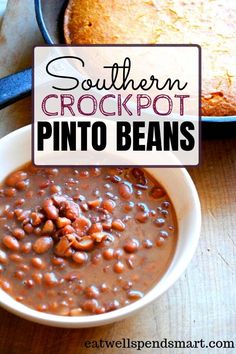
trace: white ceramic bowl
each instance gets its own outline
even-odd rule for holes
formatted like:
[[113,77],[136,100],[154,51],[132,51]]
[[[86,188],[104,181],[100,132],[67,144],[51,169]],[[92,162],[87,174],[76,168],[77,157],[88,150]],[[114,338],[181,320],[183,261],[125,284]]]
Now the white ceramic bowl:
[[[125,307],[105,314],[75,317],[64,316],[60,316],[38,312],[16,301],[6,293],[0,289],[0,305],[11,312],[26,319],[43,324],[54,326],[71,328],[88,327],[103,325],[117,321],[125,318],[142,308],[156,299],[168,289],[180,276],[184,271],[192,258],[198,243],[200,233],[201,219],[200,203],[196,189],[187,171],[183,168],[153,168],[147,169],[163,186],[168,192],[176,211],[178,224],[178,240],[176,252],[169,268],[162,278],[153,289],[148,292],[143,298]],[[0,140],[0,159],[1,163],[0,176],[0,181],[2,181],[6,175],[31,159],[31,126],[27,126],[15,131]]]

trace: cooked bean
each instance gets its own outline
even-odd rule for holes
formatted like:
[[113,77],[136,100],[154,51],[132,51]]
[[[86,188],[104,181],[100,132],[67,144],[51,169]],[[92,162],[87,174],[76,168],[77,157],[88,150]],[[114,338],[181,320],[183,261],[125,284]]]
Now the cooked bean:
[[4,192],[5,196],[10,198],[16,195],[16,189],[12,187],[8,187],[10,188],[6,188]]
[[36,272],[32,274],[33,281],[37,284],[41,284],[42,282],[43,277],[42,273],[40,273]]
[[125,206],[123,207],[124,209],[124,211],[128,212],[132,210],[134,207],[134,202],[130,202],[132,201],[129,202],[123,205]]
[[47,180],[43,182],[39,185],[40,190],[41,189],[47,188],[50,184],[50,180]]
[[163,198],[164,197],[166,193],[165,193],[164,189],[158,186],[154,186],[154,188],[153,186],[150,192],[151,197],[155,199]]
[[102,283],[100,287],[101,292],[103,293],[109,291],[109,287],[108,286],[106,283]]
[[143,241],[143,247],[147,249],[154,247],[153,246],[153,242],[151,240],[147,239]]
[[91,168],[90,171],[90,176],[100,176],[101,174],[101,168],[95,167],[96,168]]
[[49,273],[50,272],[44,274],[44,281],[46,285],[51,287],[52,286],[56,286],[58,284],[58,280],[54,273],[53,272]]
[[165,244],[165,239],[163,237],[159,237],[156,242],[156,245],[159,247],[163,246],[164,242]]
[[126,241],[123,248],[124,248],[124,250],[128,253],[133,253],[137,251],[139,246],[139,244],[138,240],[137,240],[133,238],[134,239],[130,239],[126,240]]
[[58,217],[55,221],[56,225],[58,228],[62,228],[66,226],[71,224],[71,220],[65,217]]
[[46,237],[41,237],[35,241],[35,243],[33,245],[33,249],[37,254],[41,254],[47,252],[53,245],[53,241],[51,237],[48,237],[44,236]]
[[102,231],[103,232],[96,232],[92,234],[91,235],[92,239],[95,239],[93,240],[99,243],[103,241],[107,236],[107,233]]
[[69,250],[72,243],[73,242],[70,242],[68,238],[65,236],[63,236],[59,241],[55,247],[54,251],[56,255],[61,256],[66,256],[67,251]]
[[85,291],[84,291],[87,298],[91,299],[95,299],[99,297],[100,293],[97,287],[93,285],[90,285],[92,286],[87,286],[89,287],[85,288]]
[[131,254],[126,261],[126,262],[130,269],[134,269],[135,267],[135,263],[134,265],[135,258],[134,254]]
[[112,301],[111,301],[106,304],[105,303],[105,308],[107,312],[115,310],[119,308],[120,306],[120,304],[118,300],[114,300]]
[[8,262],[7,254],[3,251],[0,249],[0,264],[7,264]]
[[45,267],[45,265],[42,259],[38,257],[34,257],[31,259],[31,263],[35,268],[40,269],[44,269]]
[[149,213],[149,209],[147,205],[144,203],[138,203],[137,206],[138,209],[147,213]]
[[23,240],[21,239],[25,238],[25,231],[23,229],[19,228],[15,228],[12,232],[12,235],[18,239],[19,240]]
[[63,267],[66,265],[66,260],[60,257],[55,257],[57,256],[53,257],[51,261],[53,265]]
[[156,220],[155,218],[154,224],[159,227],[163,226],[165,223],[165,219],[163,218],[157,218]]
[[109,260],[113,259],[114,255],[114,249],[110,248],[109,248],[105,250],[104,250],[102,254],[103,254],[103,258],[107,260]]
[[110,219],[108,220],[107,220],[103,222],[102,221],[102,226],[104,230],[110,230],[112,227],[112,220]]
[[149,213],[141,211],[137,213],[135,217],[135,219],[139,221],[141,223],[146,223],[148,221]]
[[105,199],[102,204],[102,207],[109,212],[112,213],[116,206],[116,204],[114,200],[110,199]]
[[25,272],[28,272],[30,268],[27,264],[21,264],[21,262],[18,266],[19,269]]
[[80,178],[88,178],[89,176],[89,171],[87,170],[82,170],[79,174]]
[[85,263],[86,263],[86,262],[88,259],[88,255],[84,252],[75,252],[72,256],[72,258],[74,262],[79,264],[81,265]]
[[125,252],[121,249],[119,248],[115,250],[114,253],[114,258],[119,259],[121,259],[124,253]]
[[162,229],[159,233],[159,236],[165,239],[166,238],[168,238],[169,234],[167,231],[163,230]]
[[103,229],[103,227],[101,223],[99,222],[92,224],[89,230],[89,234],[92,235],[90,234],[101,232]]
[[76,248],[83,251],[88,251],[92,249],[93,249],[94,245],[94,241],[88,236],[86,236],[82,238],[82,240],[77,243]]
[[70,225],[66,225],[66,226],[62,228],[59,230],[62,235],[72,234],[75,233],[75,229]]
[[66,203],[65,201],[63,206],[61,206],[61,210],[64,212],[64,216],[71,220],[75,220],[80,214],[80,209],[79,205],[72,201],[67,201]]
[[115,230],[119,231],[123,231],[125,229],[125,225],[120,219],[117,219],[113,220],[112,224],[112,228]]
[[49,168],[45,169],[45,171],[48,176],[57,176],[59,172],[60,171],[56,168]]
[[18,190],[25,190],[29,185],[29,181],[27,178],[26,180],[17,182],[15,186]]
[[98,307],[99,309],[99,304],[97,300],[93,299],[87,299],[89,300],[85,300],[82,304],[82,306],[81,306],[83,310],[90,312],[95,313],[95,311],[96,311]]
[[58,210],[53,204],[53,203],[52,199],[48,199],[44,202],[43,207],[43,209],[46,214],[46,215],[49,219],[53,220],[57,219],[58,215]]
[[12,251],[18,251],[20,247],[18,240],[12,236],[8,235],[7,235],[3,237],[3,243],[6,247]]
[[22,271],[19,270],[14,273],[14,278],[18,279],[19,280],[23,280],[25,276],[25,273]]
[[129,290],[133,285],[134,284],[130,281],[124,281],[122,285],[122,288],[125,290]]
[[61,191],[61,187],[58,185],[53,184],[53,185],[50,186],[50,193],[53,194],[60,193]]
[[15,187],[18,182],[24,181],[28,177],[26,172],[21,171],[17,171],[13,173],[8,176],[5,181],[6,185],[10,187]]
[[42,312],[46,312],[48,308],[49,307],[45,304],[37,304],[35,307],[36,310]]
[[85,216],[83,216],[76,218],[76,219],[73,223],[72,225],[75,229],[77,231],[81,231],[83,233],[87,232],[91,226],[91,222],[90,219],[86,218]]
[[5,280],[1,280],[0,278],[0,286],[4,291],[9,292],[11,291],[11,286],[9,282]]
[[132,300],[137,300],[143,297],[145,295],[140,291],[135,290],[131,290],[129,291],[128,292],[128,298]]
[[126,200],[131,198],[133,191],[132,186],[131,184],[126,182],[127,183],[120,183],[118,189],[120,195],[123,199],[127,199]]
[[170,202],[166,201],[164,201],[163,203],[162,201],[161,207],[165,209],[168,209],[170,205]]
[[96,208],[100,206],[101,204],[102,199],[101,198],[97,198],[97,199],[89,201],[87,203],[90,208]]
[[31,242],[27,242],[22,244],[21,243],[20,249],[21,247],[21,251],[25,254],[27,254],[31,252],[32,247],[32,243]]
[[151,216],[154,217],[157,215],[156,211],[155,210],[151,210],[150,213]]
[[162,210],[161,212],[162,216],[165,216],[163,217],[167,218],[169,213],[167,210],[163,209]]
[[34,212],[32,212],[31,215],[31,223],[33,226],[37,226],[40,225],[44,217],[44,215],[40,213]]
[[34,229],[32,225],[29,223],[28,223],[24,225],[23,228],[26,233],[29,234],[33,233]]
[[115,263],[113,268],[116,273],[122,273],[124,271],[124,267],[125,268],[123,263],[119,261],[116,263]]
[[54,222],[53,224],[52,220],[47,220],[44,225],[42,229],[42,234],[46,234],[51,235],[49,234],[53,233],[54,229]]
[[34,285],[35,285],[33,280],[32,279],[28,279],[24,281],[24,285],[28,288],[29,288],[29,289],[34,287]]
[[14,262],[19,263],[23,261],[23,257],[17,254],[11,254],[10,256],[9,254],[9,259]]
[[70,311],[70,316],[81,316],[83,312],[84,311],[80,308],[75,308],[71,310]]

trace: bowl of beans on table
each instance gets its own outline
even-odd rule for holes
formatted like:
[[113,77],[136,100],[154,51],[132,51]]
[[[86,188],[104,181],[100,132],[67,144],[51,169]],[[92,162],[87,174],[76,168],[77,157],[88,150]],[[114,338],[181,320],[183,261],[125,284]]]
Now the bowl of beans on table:
[[48,325],[62,327],[89,327],[103,325],[123,319],[155,300],[175,282],[185,270],[196,249],[200,233],[201,216],[199,199],[193,183],[185,168],[99,167],[37,167],[31,161],[31,126],[27,126],[9,134],[0,140],[1,169],[0,174],[0,305],[11,312],[26,319]]

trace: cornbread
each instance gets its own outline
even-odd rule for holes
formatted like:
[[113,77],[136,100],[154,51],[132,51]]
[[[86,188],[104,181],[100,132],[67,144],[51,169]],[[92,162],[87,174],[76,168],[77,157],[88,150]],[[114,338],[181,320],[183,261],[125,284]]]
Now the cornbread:
[[235,40],[236,36],[236,0],[230,0],[225,1],[221,0],[190,1],[171,0],[70,0],[65,13],[64,31],[66,44],[118,44],[159,43],[200,44],[202,48],[202,116],[228,116],[236,114],[236,68],[235,64],[236,54]]

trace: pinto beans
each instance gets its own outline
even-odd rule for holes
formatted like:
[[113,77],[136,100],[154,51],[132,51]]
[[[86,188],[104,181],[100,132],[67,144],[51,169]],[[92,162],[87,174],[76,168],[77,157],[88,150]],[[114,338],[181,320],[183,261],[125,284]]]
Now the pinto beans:
[[82,234],[87,232],[91,226],[91,220],[84,216],[80,216],[82,217],[76,218],[76,219],[72,224],[73,228],[74,227],[77,232],[82,233]]
[[20,247],[18,240],[12,236],[8,235],[7,235],[3,237],[3,243],[9,250],[14,251],[18,251]]
[[97,287],[93,285],[88,287],[87,287],[84,292],[85,292],[86,297],[90,299],[97,299],[99,297],[100,293]]
[[58,214],[59,214],[58,210],[53,204],[53,203],[52,199],[47,199],[43,204],[43,209],[48,219],[54,220],[58,218]]
[[143,297],[145,295],[140,291],[135,290],[131,290],[129,291],[128,292],[128,298],[132,300],[137,300]]
[[110,213],[112,213],[116,206],[116,202],[114,200],[110,199],[105,199],[102,204],[102,207]]
[[120,231],[124,231],[125,227],[125,224],[119,219],[115,219],[112,223],[112,228],[115,230]]
[[81,265],[85,263],[86,263],[86,262],[88,259],[88,255],[84,252],[75,252],[72,256],[72,258],[74,262],[79,264]]
[[66,226],[71,224],[71,220],[65,217],[58,217],[55,221],[57,228],[64,228]]
[[47,272],[49,273],[45,273],[43,278],[44,280],[44,284],[45,282],[46,286],[52,287],[53,285],[53,287],[57,285],[58,284],[58,280],[54,273],[52,271],[51,273]]
[[114,272],[118,273],[122,273],[124,270],[124,264],[122,262],[118,261],[119,262],[115,263],[113,270],[114,268]]
[[63,236],[59,241],[55,247],[54,252],[57,255],[62,257],[66,256],[67,252],[72,244],[72,242],[65,236]]
[[12,235],[19,240],[21,240],[25,238],[25,231],[23,229],[19,228],[15,228],[12,232]]
[[163,275],[175,250],[177,229],[172,205],[164,189],[148,176],[144,170],[139,168],[69,168],[58,169],[34,167],[28,164],[7,177],[0,187],[0,286],[17,300],[39,311],[65,316],[96,315],[115,310],[141,298],[153,285],[155,271],[158,279]]
[[16,171],[8,176],[5,181],[6,185],[10,187],[15,187],[17,183],[18,183],[27,179],[28,176],[26,172],[22,171]]
[[94,242],[92,238],[88,236],[86,236],[82,238],[81,241],[78,241],[75,248],[83,251],[88,251],[92,250],[94,246]]
[[33,245],[33,249],[37,254],[41,254],[47,252],[53,245],[53,241],[51,237],[48,237],[44,236],[46,237],[41,237],[35,241],[35,243]]
[[0,264],[7,264],[8,263],[8,259],[7,255],[4,251],[0,250]]
[[120,183],[118,189],[119,193],[122,198],[127,200],[131,198],[133,193],[132,185],[129,183]]
[[126,240],[126,241],[123,248],[124,248],[124,250],[128,253],[133,253],[137,251],[139,246],[139,244],[138,240],[134,239],[128,239],[130,240]]
[[49,235],[53,233],[54,229],[54,222],[53,224],[52,220],[47,220],[44,225],[42,229],[42,234],[49,234]]

